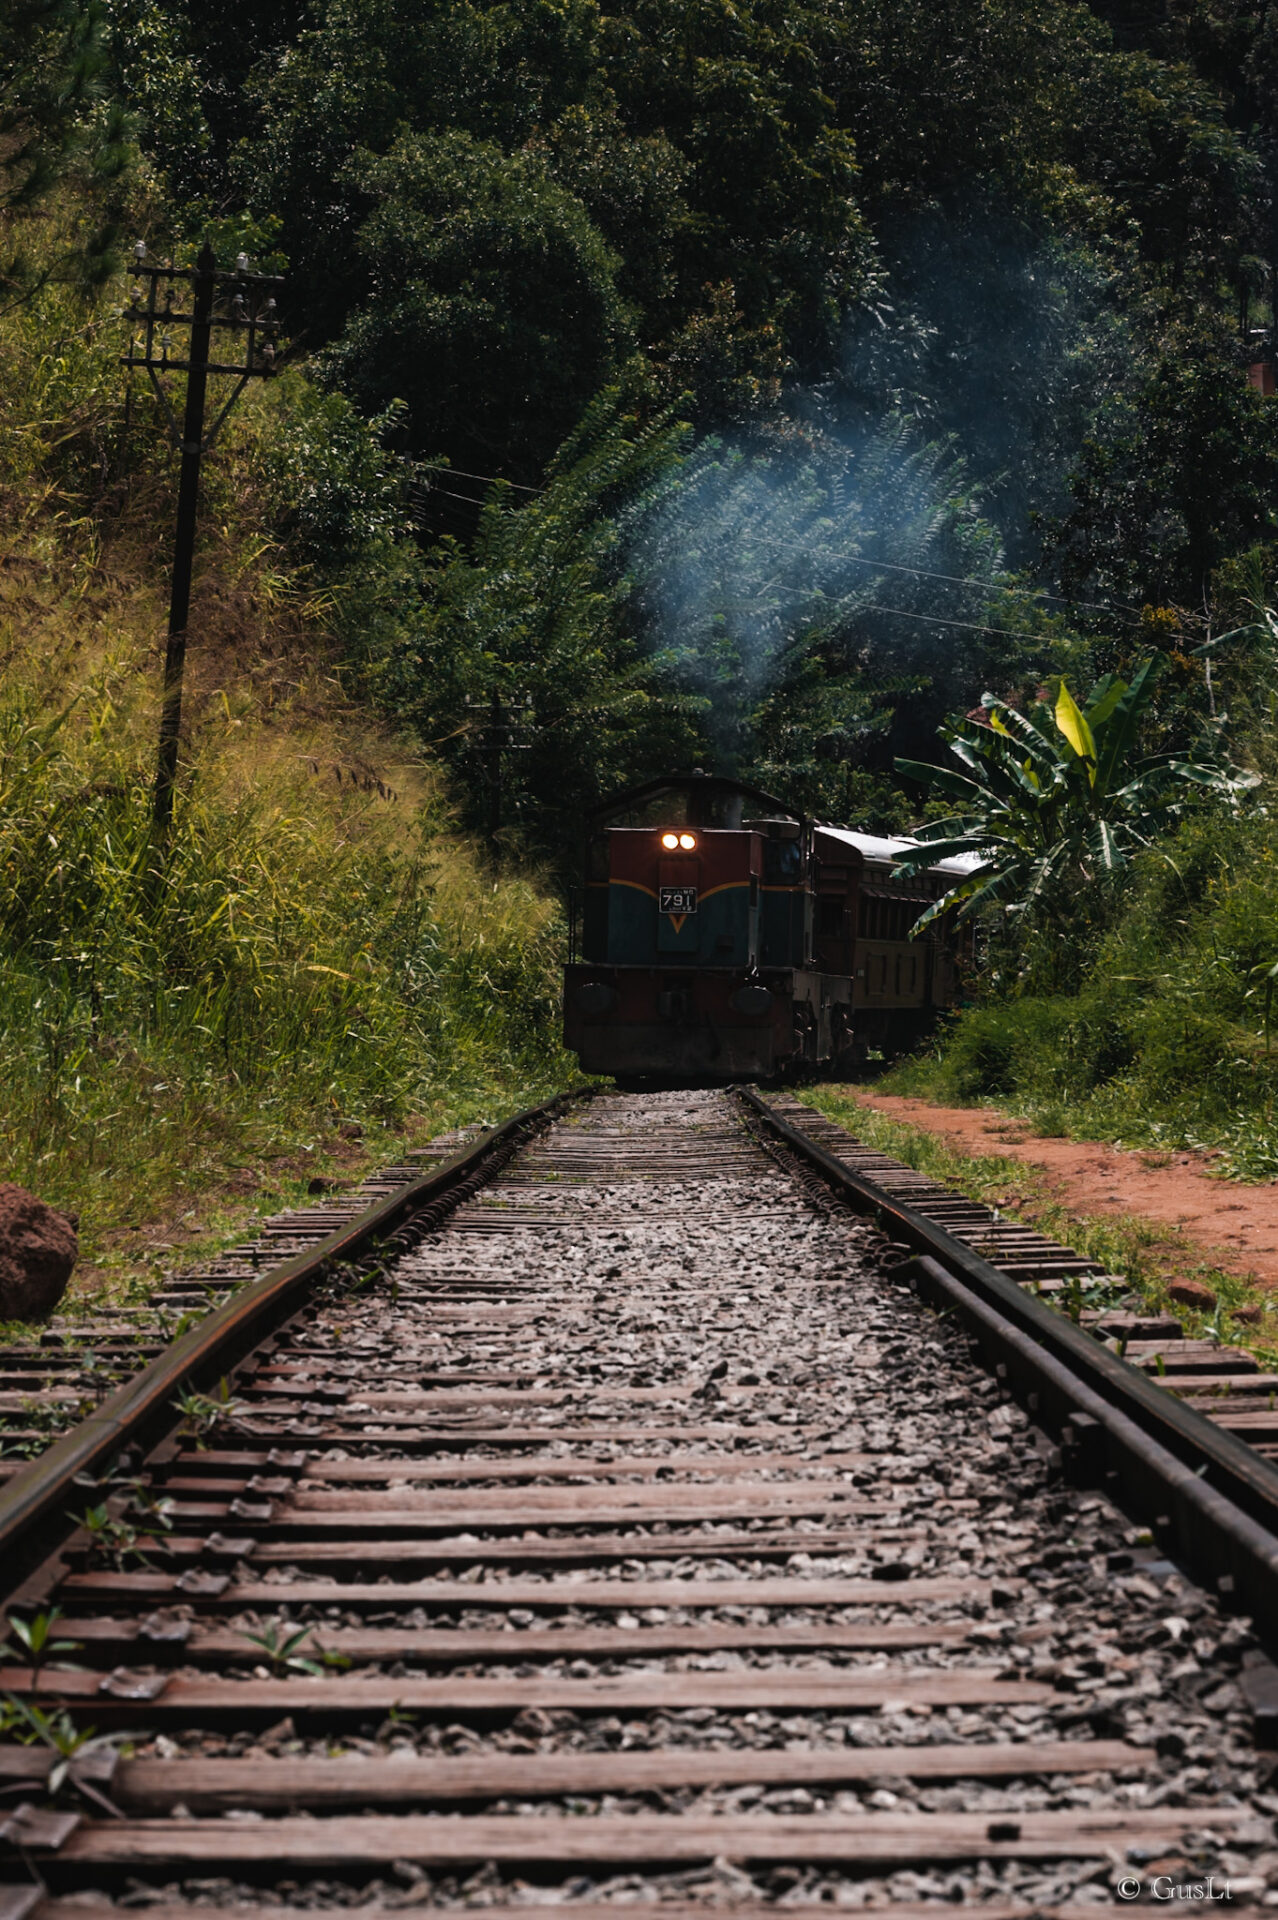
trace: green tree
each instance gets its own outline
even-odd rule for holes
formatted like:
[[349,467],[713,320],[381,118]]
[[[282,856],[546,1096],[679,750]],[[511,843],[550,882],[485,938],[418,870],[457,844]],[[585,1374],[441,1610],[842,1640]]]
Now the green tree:
[[1228,123],[1219,93],[1196,77],[1190,69],[1138,53],[1115,52],[1074,64],[1071,78],[1073,102],[1067,151],[1077,170],[1118,203],[1144,261],[1174,290],[1213,301],[1223,276],[1236,285],[1241,261],[1258,236],[1263,182],[1258,156]]
[[1080,238],[1004,194],[972,184],[958,209],[936,203],[893,223],[882,243],[889,274],[881,295],[852,319],[845,337],[836,380],[839,417],[870,429],[888,413],[907,417],[928,439],[951,440],[1015,566],[1037,566],[1042,552],[1038,518],[1067,511],[1069,474],[1101,404],[1140,385],[1139,335],[1122,304],[1122,283],[1112,264]]
[[241,154],[241,173],[256,211],[283,221],[282,242],[318,340],[335,339],[366,290],[367,268],[356,238],[386,192],[395,192],[395,165],[377,190],[366,191],[365,171],[399,146],[406,162],[416,140],[465,135],[485,149],[518,154],[587,97],[597,60],[598,16],[595,0],[564,0],[560,6],[517,0],[318,0],[309,25],[282,59],[262,66],[256,84],[263,111],[263,135]]
[[[962,0],[938,10],[895,0],[843,0],[807,24],[839,125],[852,134],[858,158],[857,200],[880,253],[881,273],[857,305],[835,376],[842,417],[872,421],[891,409],[909,414],[929,437],[952,435],[1015,564],[1037,564],[1040,546],[1029,516],[1065,513],[1067,477],[1103,403],[1137,398],[1161,354],[1179,367],[1193,326],[1233,317],[1233,295],[1267,219],[1261,160],[1235,96],[1218,85],[1229,64],[1204,44],[1205,72],[1195,70],[1195,36],[1150,50],[1115,37],[1094,9],[1056,0]],[[1234,358],[1233,341],[1220,340],[1213,350],[1223,366]]]
[[170,219],[224,184],[213,155],[212,137],[203,105],[203,76],[192,49],[189,23],[182,8],[169,0],[104,0],[109,20],[109,84],[114,95],[131,114],[139,142],[160,185]]
[[1053,554],[1066,589],[1083,599],[1109,595],[1126,603],[1201,607],[1209,596],[1211,576],[1222,561],[1274,536],[1278,485],[1278,410],[1251,390],[1233,359],[1233,345],[1222,329],[1176,354],[1166,353],[1138,396],[1113,402],[1085,442],[1071,485],[1073,505],[1052,531]]
[[908,798],[878,765],[898,707],[927,692],[925,680],[872,678],[860,670],[840,672],[821,643],[805,633],[775,663],[772,683],[749,720],[749,748],[743,757],[742,776],[765,791],[775,792],[820,818],[857,825],[870,832],[904,832],[910,815]]
[[402,400],[410,445],[446,449],[532,479],[573,428],[593,393],[617,373],[629,345],[629,317],[615,286],[617,263],[578,201],[551,178],[542,159],[532,154],[505,155],[495,144],[457,132],[435,136],[404,136],[383,159],[363,155],[357,162],[361,187],[377,204],[362,225],[355,244],[368,269],[369,293],[351,317],[330,361],[341,382],[369,412]]
[[[392,159],[401,171],[415,143],[465,136],[569,191],[616,258],[615,280],[671,397],[696,361],[696,336],[709,309],[737,314],[744,333],[775,327],[785,360],[814,375],[829,361],[847,308],[872,271],[873,246],[856,209],[854,149],[834,120],[800,14],[794,22],[773,0],[751,0],[733,9],[705,0],[676,12],[645,0],[605,17],[594,1],[432,0],[425,6],[402,0],[327,0],[286,58],[261,74],[265,135],[245,148],[244,163],[258,212],[280,214],[298,289],[324,338],[338,338],[354,306],[368,313],[359,236],[386,194],[402,191],[377,166]],[[758,373],[753,359],[743,375],[748,398]],[[394,301],[394,292],[379,280],[376,302]]]
[[[105,10],[101,0],[12,0],[0,13],[0,285],[0,302],[27,296],[35,284],[55,276],[91,284],[100,281],[114,264],[120,212],[119,187],[131,157],[128,126],[121,108],[105,94]],[[65,180],[75,181],[79,191],[60,240],[51,240],[29,216],[44,212],[55,189]]]
[[416,542],[412,492],[417,469],[392,448],[404,409],[398,402],[369,420],[340,392],[321,390],[298,370],[289,368],[272,385],[272,430],[261,448],[263,476],[277,531],[329,601],[331,627],[357,680],[391,653],[412,623],[419,603],[425,560]]
[[[699,702],[672,689],[666,663],[636,646],[625,620],[628,587],[617,527],[622,508],[676,457],[683,430],[665,420],[643,426],[624,412],[615,391],[599,397],[550,466],[545,489],[525,505],[516,505],[508,487],[493,488],[469,551],[450,539],[442,542],[424,582],[422,611],[387,659],[377,680],[382,699],[413,724],[454,773],[469,822],[486,824],[495,773],[501,771],[503,842],[558,859],[574,871],[581,812],[603,794],[658,769],[694,760],[701,743]],[[524,749],[493,758],[488,726],[493,695],[516,716]]]
[[662,0],[628,0],[606,19],[602,72],[630,133],[667,139],[688,165],[684,193],[691,217],[673,236],[671,266],[681,290],[685,325],[701,312],[707,287],[731,284],[746,327],[775,322],[798,372],[809,378],[827,369],[849,306],[866,289],[874,270],[874,247],[857,205],[857,147],[838,119],[827,91],[814,31],[823,9],[764,0],[729,7],[720,0],[693,0],[674,9]]
[[[710,438],[662,478],[633,514],[626,530],[634,582],[634,619],[651,646],[664,652],[679,684],[709,701],[708,731],[715,765],[724,773],[777,764],[783,748],[816,779],[821,739],[853,767],[888,774],[894,752],[920,747],[948,711],[986,677],[1006,682],[1051,666],[1059,643],[1032,600],[1003,572],[998,534],[981,513],[949,448],[920,440],[906,420],[890,416],[873,431],[842,441],[831,432],[760,431],[745,442]],[[818,785],[833,800],[841,786],[823,767]]]

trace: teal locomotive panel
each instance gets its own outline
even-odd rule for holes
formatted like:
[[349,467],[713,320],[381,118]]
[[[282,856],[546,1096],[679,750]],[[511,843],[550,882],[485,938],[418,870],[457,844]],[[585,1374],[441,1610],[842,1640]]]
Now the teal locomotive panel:
[[696,911],[679,914],[661,913],[658,891],[614,879],[608,890],[608,916],[607,961],[619,965],[641,965],[676,959],[695,965],[750,967],[758,958],[749,883],[720,886],[705,894],[698,892]]

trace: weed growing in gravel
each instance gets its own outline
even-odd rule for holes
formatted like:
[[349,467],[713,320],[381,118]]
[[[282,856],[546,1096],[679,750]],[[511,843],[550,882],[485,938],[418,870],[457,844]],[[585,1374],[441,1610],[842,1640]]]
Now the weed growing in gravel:
[[[0,1659],[14,1663],[24,1663],[29,1667],[33,1687],[37,1685],[41,1670],[51,1659],[81,1650],[83,1645],[80,1641],[51,1638],[63,1610],[57,1605],[37,1613],[26,1621],[11,1613],[7,1620],[8,1632],[14,1637],[0,1642]],[[69,1664],[64,1658],[57,1662],[64,1671]]]
[[237,1416],[245,1410],[245,1404],[233,1397],[227,1379],[223,1377],[212,1394],[207,1395],[194,1390],[180,1391],[171,1404],[182,1416],[182,1423],[178,1430],[179,1437],[192,1441],[197,1452],[205,1450],[217,1429],[224,1425],[233,1430],[237,1424]]
[[322,1677],[326,1671],[343,1670],[351,1665],[350,1658],[335,1651],[323,1648],[313,1642],[314,1627],[310,1626],[290,1629],[290,1623],[280,1620],[270,1621],[260,1632],[242,1631],[241,1636],[276,1676],[295,1671],[313,1677]]
[[65,1709],[45,1711],[34,1704],[5,1694],[0,1715],[0,1733],[11,1735],[21,1744],[44,1747],[53,1759],[45,1784],[48,1795],[55,1799],[68,1781],[115,1818],[120,1811],[88,1781],[74,1775],[75,1762],[87,1760],[92,1753],[126,1746],[126,1736],[119,1733],[98,1735],[94,1726],[80,1728]]
[[[44,1452],[52,1440],[89,1415],[95,1404],[94,1396],[87,1395],[74,1402],[45,1402],[30,1398],[23,1400],[19,1410],[22,1437],[5,1437],[0,1440],[0,1458],[33,1458]],[[23,1338],[29,1334],[29,1328],[18,1323],[9,1323],[15,1330],[12,1338]]]

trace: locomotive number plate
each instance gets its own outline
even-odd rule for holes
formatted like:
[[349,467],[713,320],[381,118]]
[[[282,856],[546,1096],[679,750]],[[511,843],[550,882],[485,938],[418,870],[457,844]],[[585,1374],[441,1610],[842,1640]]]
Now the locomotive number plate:
[[660,886],[659,891],[659,910],[662,915],[685,916],[697,913],[698,889],[694,886]]

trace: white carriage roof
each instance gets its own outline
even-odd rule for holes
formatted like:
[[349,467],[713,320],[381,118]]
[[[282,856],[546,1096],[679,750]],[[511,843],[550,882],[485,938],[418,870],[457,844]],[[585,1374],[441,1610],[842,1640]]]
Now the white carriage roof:
[[[895,862],[922,844],[913,838],[887,838],[822,824],[820,828],[821,832],[855,847],[867,862]],[[930,871],[958,876],[968,875],[983,863],[983,855],[973,852],[956,855],[936,862]]]

